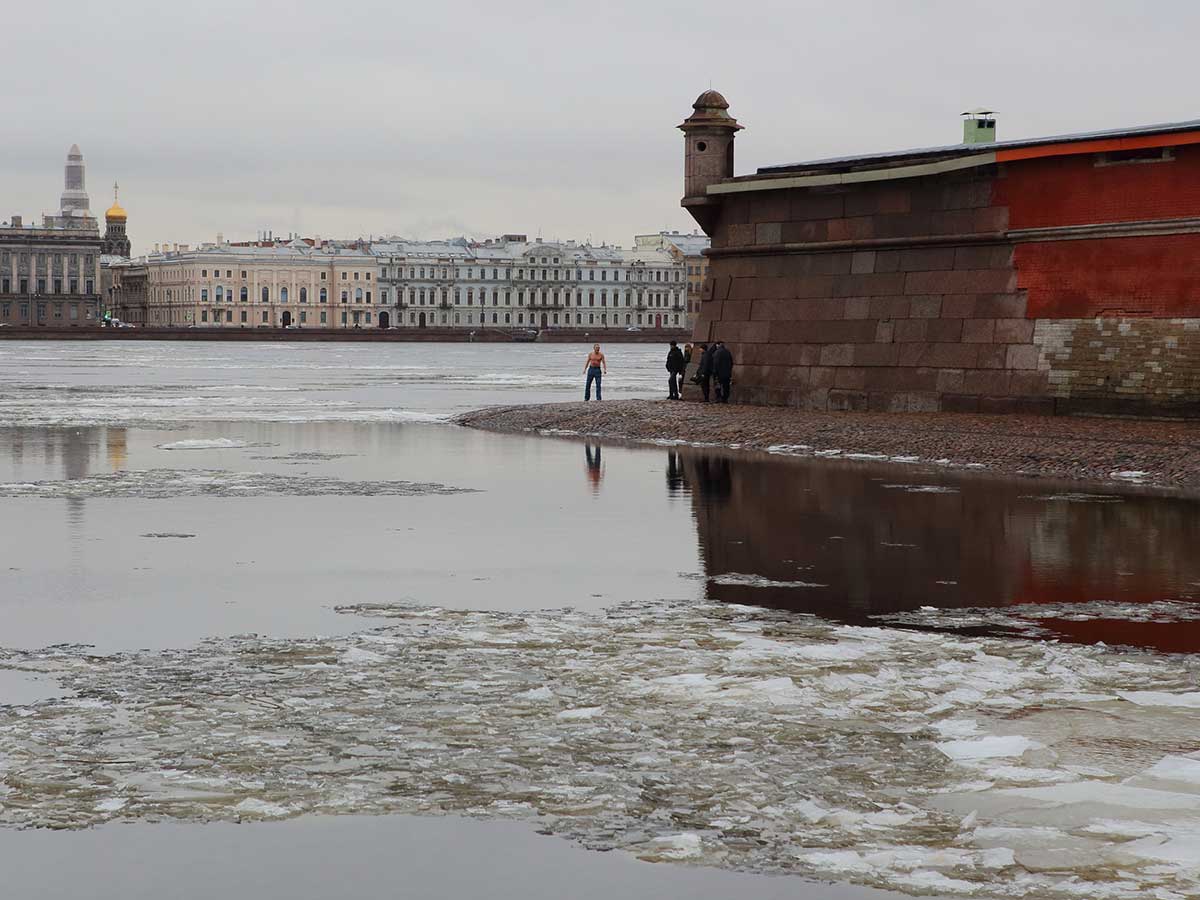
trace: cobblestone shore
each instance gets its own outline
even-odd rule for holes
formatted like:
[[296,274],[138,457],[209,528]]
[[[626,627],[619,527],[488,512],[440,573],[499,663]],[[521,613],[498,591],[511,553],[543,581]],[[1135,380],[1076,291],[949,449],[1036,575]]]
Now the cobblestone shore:
[[841,458],[863,455],[912,458],[954,467],[982,467],[992,473],[1157,486],[1200,496],[1200,422],[1171,422],[1123,419],[960,414],[824,413],[778,408],[640,400],[496,407],[464,414],[455,421],[466,426],[504,432],[567,433],[637,441],[673,441]]

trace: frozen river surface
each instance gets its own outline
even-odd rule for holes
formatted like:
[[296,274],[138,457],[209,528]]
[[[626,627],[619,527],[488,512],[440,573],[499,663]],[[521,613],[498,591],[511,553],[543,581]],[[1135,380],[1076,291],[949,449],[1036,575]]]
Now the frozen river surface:
[[[318,880],[285,869],[311,843],[328,848],[332,869],[406,867],[427,897],[472,890],[424,845],[452,841],[500,882],[522,876],[522,897],[565,896],[565,844],[495,824],[510,819],[594,849],[623,849],[639,859],[732,869],[708,881],[686,867],[629,868],[616,857],[579,856],[590,886],[627,896],[869,897],[871,888],[967,897],[1185,898],[1200,894],[1200,705],[1198,511],[1192,500],[923,470],[475,433],[438,420],[485,403],[574,399],[580,347],[2,344],[0,352],[0,825],[94,831],[0,831],[0,857],[25,896],[61,896],[64,878],[92,896],[152,896],[157,873],[216,858],[227,881],[244,865],[214,822],[265,822],[234,830],[292,897],[322,896]],[[659,390],[660,347],[613,347],[610,396],[648,396]],[[155,848],[142,874],[96,875],[143,841]],[[392,831],[399,837],[383,859],[369,848]],[[397,814],[465,816],[429,824]],[[863,886],[815,886],[806,877]]]

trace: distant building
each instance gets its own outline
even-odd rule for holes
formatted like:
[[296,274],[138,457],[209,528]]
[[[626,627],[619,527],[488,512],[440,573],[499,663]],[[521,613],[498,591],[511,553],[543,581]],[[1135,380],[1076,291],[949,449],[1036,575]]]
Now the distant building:
[[708,270],[708,261],[704,253],[710,246],[711,242],[708,236],[700,233],[682,234],[676,231],[665,231],[655,234],[635,236],[635,248],[640,249],[664,249],[683,262],[686,268],[687,286],[686,306],[687,310],[687,327],[692,327],[699,312],[703,284]]
[[0,323],[19,326],[67,327],[98,325],[100,312],[100,267],[101,241],[96,221],[89,213],[83,158],[78,146],[74,144],[69,151],[65,168],[64,188],[58,215],[43,216],[42,226],[25,225],[21,216],[14,214],[7,223],[0,224]]
[[376,259],[370,253],[296,239],[284,245],[256,246],[233,246],[223,243],[206,244],[194,250],[185,245],[159,250],[124,267],[121,278],[132,278],[136,286],[142,266],[145,270],[145,304],[140,318],[130,318],[148,326],[277,327],[353,328],[377,326],[381,312],[386,326],[390,314],[376,287]]
[[528,241],[525,235],[511,234],[480,243],[461,239],[427,242],[395,240],[376,242],[370,249],[378,260],[381,302],[394,310],[393,326],[468,328],[682,328],[687,323],[685,261],[663,247],[637,247],[633,250],[568,242]]
[[126,258],[131,257],[131,244],[127,234],[127,213],[120,205],[118,197],[118,185],[114,183],[114,203],[105,213],[106,228],[102,246],[102,254],[110,256]]

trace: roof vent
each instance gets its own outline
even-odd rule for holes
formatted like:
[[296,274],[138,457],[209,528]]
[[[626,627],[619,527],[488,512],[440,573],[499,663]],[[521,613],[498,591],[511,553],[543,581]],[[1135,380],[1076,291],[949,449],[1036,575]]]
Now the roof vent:
[[994,143],[996,139],[996,120],[994,111],[980,108],[975,108],[963,112],[963,144],[970,144]]

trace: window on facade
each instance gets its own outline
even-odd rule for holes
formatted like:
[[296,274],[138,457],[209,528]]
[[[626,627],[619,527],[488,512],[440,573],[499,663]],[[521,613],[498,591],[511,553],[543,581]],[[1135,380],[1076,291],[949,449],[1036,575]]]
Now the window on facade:
[[341,280],[347,280],[347,273],[345,272],[341,272]]
[[361,304],[363,301],[363,292],[362,288],[355,288],[355,303]]
[[261,315],[261,319],[262,323],[269,323],[269,313],[266,311],[262,311]]
[[43,278],[39,278],[37,281],[37,293],[42,294],[46,293],[46,280]]
[[327,311],[320,311],[320,324],[327,324]]
[[207,270],[202,270],[202,277],[207,277]]
[[242,279],[246,279],[247,275],[247,274],[246,270],[241,270],[241,272],[240,276]]
[[[69,280],[69,293],[74,294],[78,294],[78,280],[73,278]],[[44,292],[44,288],[38,292]]]
[[240,288],[240,301],[244,303],[244,302],[248,302],[248,289],[245,285]]
[[322,287],[319,294],[319,303],[327,303],[327,299],[328,295],[326,288]]
[[[328,273],[324,271],[323,270],[320,274],[320,280],[327,280],[327,275]],[[243,273],[243,277],[245,277],[245,273]]]
[[269,301],[269,291],[268,287],[263,286],[261,290],[261,301],[265,303]]
[[201,310],[201,322],[208,322],[208,314],[207,310]]
[[207,302],[208,298],[208,289],[201,289],[201,302]]
[[233,319],[233,310],[226,310],[225,317],[225,321],[228,323],[232,323]]
[[280,290],[280,303],[288,303],[288,291],[287,287],[282,287]]
[[215,296],[216,302],[221,303],[224,299],[224,291],[223,286],[218,285],[215,290]]
[[369,289],[366,293],[366,301],[368,304],[371,303],[372,299],[372,295],[370,290]]
[[365,280],[370,281],[371,279],[371,274],[372,273],[368,272],[365,275]]
[[345,305],[348,301],[348,291],[344,290],[341,293],[341,303]]
[[307,288],[301,286],[299,296],[299,303],[307,303]]

